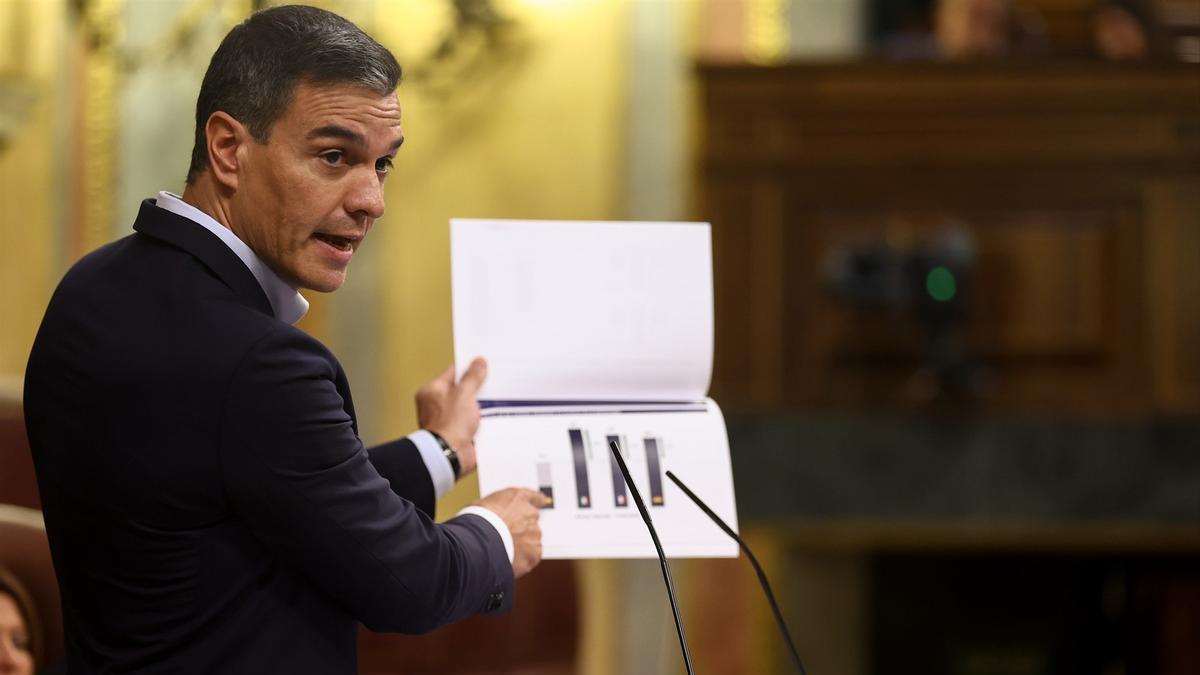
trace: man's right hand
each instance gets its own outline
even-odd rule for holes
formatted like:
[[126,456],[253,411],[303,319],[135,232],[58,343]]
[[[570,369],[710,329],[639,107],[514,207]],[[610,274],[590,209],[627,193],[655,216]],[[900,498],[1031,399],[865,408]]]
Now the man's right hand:
[[508,527],[513,540],[514,548],[513,570],[514,578],[519,578],[529,572],[540,562],[542,555],[541,531],[539,525],[540,508],[546,503],[546,498],[542,493],[524,488],[507,488],[488,495],[477,501],[475,505],[485,507],[498,515]]
[[474,437],[480,425],[481,414],[476,395],[486,377],[487,365],[483,358],[475,358],[459,382],[455,382],[455,368],[453,364],[437,378],[421,388],[416,395],[417,414],[420,427],[438,434],[457,452],[461,468],[461,479],[476,469],[476,451],[474,445]]

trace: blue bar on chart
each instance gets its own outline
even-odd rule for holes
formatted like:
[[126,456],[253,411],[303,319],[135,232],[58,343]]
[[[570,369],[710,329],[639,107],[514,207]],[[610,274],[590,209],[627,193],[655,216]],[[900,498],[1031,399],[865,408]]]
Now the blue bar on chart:
[[606,439],[606,447],[610,449],[608,454],[610,461],[613,485],[614,499],[614,505],[619,508],[623,508],[628,506],[628,501],[625,481],[616,458],[611,451],[611,444],[616,443],[619,450],[624,458],[625,452],[624,444],[619,436],[615,435],[608,435]]
[[647,437],[644,441],[649,478],[651,501],[651,506],[660,506],[664,505],[662,473],[660,458],[659,439]]
[[584,441],[581,429],[568,429],[571,445],[577,492],[577,507],[582,508],[591,508],[590,489]]

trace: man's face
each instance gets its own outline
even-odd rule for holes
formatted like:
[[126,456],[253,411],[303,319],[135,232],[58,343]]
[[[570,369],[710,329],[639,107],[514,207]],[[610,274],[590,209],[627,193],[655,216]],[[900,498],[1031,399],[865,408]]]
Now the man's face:
[[400,108],[395,93],[382,96],[363,88],[345,85],[314,85],[302,83],[295,87],[290,105],[272,127],[267,143],[247,142],[238,151],[238,187],[230,203],[230,228],[286,282],[296,287],[330,293],[343,285],[349,261],[376,219],[384,213],[383,181],[403,140]]

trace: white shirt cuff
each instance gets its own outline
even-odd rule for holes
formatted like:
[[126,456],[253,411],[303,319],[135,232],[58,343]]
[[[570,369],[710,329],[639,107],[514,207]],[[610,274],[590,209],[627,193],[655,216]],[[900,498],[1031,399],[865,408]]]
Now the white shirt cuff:
[[435,498],[440,499],[453,487],[455,480],[453,469],[443,453],[441,446],[429,431],[420,430],[406,436],[417,448],[431,477],[435,493]]
[[510,564],[513,562],[515,554],[514,544],[511,533],[503,520],[495,513],[485,507],[472,505],[465,507],[458,512],[457,516],[466,515],[476,515],[481,517],[488,521],[498,532],[503,542]]

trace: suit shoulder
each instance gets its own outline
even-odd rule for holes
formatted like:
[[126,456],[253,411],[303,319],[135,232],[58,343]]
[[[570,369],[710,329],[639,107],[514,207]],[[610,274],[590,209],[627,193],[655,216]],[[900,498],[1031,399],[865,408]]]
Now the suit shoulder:
[[262,326],[252,343],[247,344],[242,354],[240,370],[264,370],[295,374],[299,371],[332,379],[341,375],[341,366],[333,353],[318,339],[300,329],[274,319],[269,326]]

